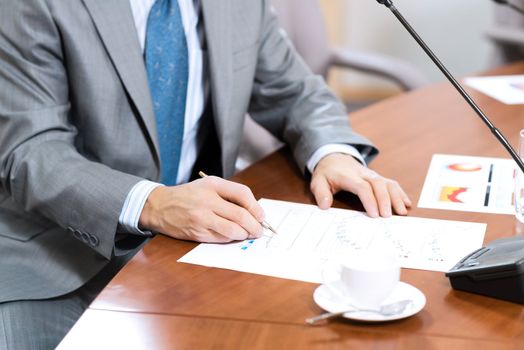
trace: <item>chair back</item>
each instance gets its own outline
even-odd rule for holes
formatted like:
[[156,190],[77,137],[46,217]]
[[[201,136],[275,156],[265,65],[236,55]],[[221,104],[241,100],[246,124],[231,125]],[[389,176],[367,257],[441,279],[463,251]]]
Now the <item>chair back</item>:
[[326,28],[326,25],[321,8],[317,0],[271,0],[281,26],[287,33],[297,50],[315,74],[319,74],[326,77],[328,69],[331,63],[331,51]]
[[[524,59],[524,16],[517,12],[507,6],[495,5],[494,10],[495,23],[493,27],[487,30],[487,37],[492,40],[495,45],[495,52],[491,63],[495,66],[499,66]],[[524,8],[524,0],[513,0],[510,2],[520,8]]]

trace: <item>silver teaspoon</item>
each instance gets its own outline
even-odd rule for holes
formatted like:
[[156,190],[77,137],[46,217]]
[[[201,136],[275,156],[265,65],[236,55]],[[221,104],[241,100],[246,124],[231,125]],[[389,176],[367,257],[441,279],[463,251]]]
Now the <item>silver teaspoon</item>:
[[341,316],[347,313],[358,312],[370,312],[378,314],[384,316],[391,316],[399,314],[403,312],[407,307],[413,303],[412,300],[403,300],[395,302],[389,304],[383,305],[378,309],[362,309],[354,308],[347,310],[339,312],[328,312],[312,317],[305,319],[306,323],[312,325],[316,325],[322,321],[326,321],[332,318]]

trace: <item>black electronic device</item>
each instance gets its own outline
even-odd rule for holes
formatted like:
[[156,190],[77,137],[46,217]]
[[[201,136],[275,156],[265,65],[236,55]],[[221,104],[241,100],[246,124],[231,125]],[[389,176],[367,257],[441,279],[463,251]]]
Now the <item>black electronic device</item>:
[[[524,303],[524,237],[512,237],[494,241],[489,245],[480,249],[464,258],[445,275],[450,278],[450,282],[453,288],[519,303]],[[377,2],[386,6],[395,16],[466,101],[516,162],[520,170],[524,172],[524,163],[504,136],[492,123],[470,96],[425,43],[393,4],[392,0],[377,0]]]
[[481,248],[464,258],[445,274],[450,280],[451,285],[455,289],[481,294],[518,303],[524,304],[524,237],[513,237],[496,240],[486,246]]

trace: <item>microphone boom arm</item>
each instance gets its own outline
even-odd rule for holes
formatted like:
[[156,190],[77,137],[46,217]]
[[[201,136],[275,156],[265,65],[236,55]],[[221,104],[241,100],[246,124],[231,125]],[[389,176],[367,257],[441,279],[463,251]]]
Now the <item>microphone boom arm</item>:
[[396,8],[391,0],[377,0],[377,2],[384,5],[391,10],[391,11],[420,46],[450,82],[487,126],[493,134],[504,147],[517,164],[524,174],[524,163],[515,150],[508,141],[496,127],[492,123],[489,119],[471,97],[464,89],[461,85],[448,70],[417,33],[408,22]]

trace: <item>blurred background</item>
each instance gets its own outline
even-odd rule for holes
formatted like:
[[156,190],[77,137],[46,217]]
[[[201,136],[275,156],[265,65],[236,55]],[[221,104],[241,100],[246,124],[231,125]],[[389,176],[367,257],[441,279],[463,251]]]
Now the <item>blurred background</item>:
[[[454,74],[460,77],[488,69],[494,62],[494,46],[486,34],[495,24],[495,12],[499,6],[488,0],[395,0],[394,4],[448,68]],[[330,42],[337,46],[385,54],[408,61],[423,73],[432,82],[444,81],[444,77],[426,56],[393,15],[385,6],[379,4],[374,0],[319,0],[326,21]],[[337,69],[332,69],[329,74],[329,82],[340,97],[347,101],[371,100],[386,97],[400,92],[399,88],[391,82],[365,74]]]
[[[446,80],[445,78],[389,10],[375,0],[271,0],[281,24],[299,52],[315,73],[324,75],[333,91],[346,103],[349,113],[386,98]],[[512,61],[524,59],[524,16],[505,6],[496,5],[493,0],[394,0],[395,5],[439,58],[457,78],[473,75]],[[248,118],[245,125],[245,130],[237,166],[238,171],[280,147],[281,143]],[[524,9],[524,0],[509,0],[513,4]]]

